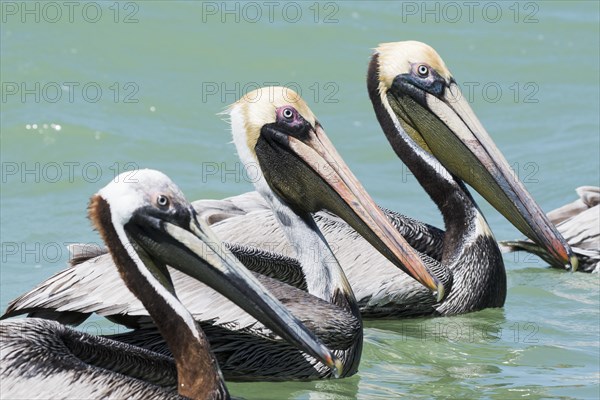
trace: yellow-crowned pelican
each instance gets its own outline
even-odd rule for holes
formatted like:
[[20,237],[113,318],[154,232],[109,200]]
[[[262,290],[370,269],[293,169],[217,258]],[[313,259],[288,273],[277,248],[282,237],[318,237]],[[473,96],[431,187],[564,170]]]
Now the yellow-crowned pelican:
[[[219,246],[219,241],[205,224],[197,221],[194,210],[171,180],[159,171],[141,170],[136,173],[135,182],[129,182],[121,176],[99,191],[90,201],[89,216],[108,248],[123,282],[146,308],[174,356],[174,361],[169,357],[119,342],[72,330],[56,322],[39,319],[24,319],[0,322],[0,376],[3,398],[146,398],[165,398],[220,399],[229,398],[219,367],[205,335],[177,297],[166,264],[212,286],[296,346],[334,368],[340,362],[294,317],[230,253]],[[167,387],[176,371],[177,386]]]

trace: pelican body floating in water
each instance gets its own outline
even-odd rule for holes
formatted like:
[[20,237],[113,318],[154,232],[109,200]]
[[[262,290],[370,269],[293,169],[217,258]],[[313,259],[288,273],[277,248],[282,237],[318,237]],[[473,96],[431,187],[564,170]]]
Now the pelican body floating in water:
[[[600,259],[600,187],[594,186],[583,186],[576,189],[579,199],[552,211],[547,214],[550,220],[565,238],[580,262],[578,271],[599,273]],[[518,240],[514,241],[500,241],[503,250],[508,252],[521,250],[537,255],[554,268],[564,267],[542,247],[530,240]]]
[[[319,123],[304,101],[294,91],[279,87],[250,92],[230,108],[233,139],[241,159],[247,167],[260,167],[262,174],[256,185],[289,243],[295,246],[295,260],[243,246],[229,246],[247,265],[301,287],[308,293],[271,278],[260,276],[260,280],[273,293],[330,348],[343,364],[343,376],[353,375],[358,368],[362,347],[362,321],[356,300],[341,267],[310,214],[325,208],[339,215],[388,259],[392,268],[414,278],[416,285],[423,286],[423,298],[434,298],[432,291],[441,299],[446,289],[442,281],[438,280],[375,204],[332,146]],[[274,340],[272,334],[241,310],[213,292],[206,292],[199,283],[173,271],[173,283],[183,303],[202,324],[227,379],[244,380],[270,380],[319,378],[331,376],[329,368],[313,358],[290,361],[289,352],[295,350]],[[143,326],[144,309],[136,304],[134,299],[114,284],[110,268],[97,272],[97,264],[110,262],[105,255],[100,255],[59,273],[10,305],[6,316],[29,311],[38,316],[61,318],[66,311],[63,321],[80,322],[93,311],[134,328]],[[147,328],[114,337],[120,340],[162,352],[167,349],[155,329]],[[98,293],[81,299],[80,293]],[[120,296],[106,296],[107,290]],[[260,256],[266,262],[256,262]]]
[[[0,322],[0,376],[3,398],[65,398],[162,398],[223,399],[229,396],[215,357],[204,334],[177,297],[166,264],[212,286],[298,348],[319,359],[334,369],[340,366],[339,360],[324,346],[227,251],[218,247],[219,241],[205,224],[196,220],[194,210],[171,180],[159,171],[141,170],[136,174],[136,182],[129,183],[120,176],[93,196],[89,208],[90,218],[106,243],[123,282],[146,308],[172,353],[175,359],[134,346],[72,330],[56,322],[39,319],[24,319]],[[177,388],[169,386],[175,373],[178,381]]]

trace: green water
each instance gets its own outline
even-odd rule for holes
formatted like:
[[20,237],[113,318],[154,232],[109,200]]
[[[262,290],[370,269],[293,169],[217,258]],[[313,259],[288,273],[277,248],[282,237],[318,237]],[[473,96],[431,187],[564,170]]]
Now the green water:
[[[385,2],[205,3],[159,1],[74,3],[1,2],[1,153],[2,159],[0,304],[3,310],[10,300],[66,266],[66,242],[98,242],[86,216],[87,198],[121,171],[144,167],[159,168],[174,179],[190,199],[226,197],[247,191],[253,187],[240,168],[225,122],[217,114],[246,91],[263,84],[285,84],[300,90],[348,164],[378,203],[440,226],[438,211],[390,149],[374,117],[364,83],[370,51],[380,42],[417,39],[436,48],[469,98],[475,112],[542,208],[547,211],[574,199],[576,186],[600,183],[599,85],[599,2]],[[318,399],[433,398],[599,398],[599,276],[550,270],[541,261],[521,254],[505,256],[509,291],[505,307],[451,318],[366,322],[366,342],[358,375],[345,380],[302,383],[228,384],[233,393],[251,399]],[[479,203],[498,239],[512,239],[521,235],[485,202]],[[109,333],[118,328],[95,320],[83,328],[93,333]]]

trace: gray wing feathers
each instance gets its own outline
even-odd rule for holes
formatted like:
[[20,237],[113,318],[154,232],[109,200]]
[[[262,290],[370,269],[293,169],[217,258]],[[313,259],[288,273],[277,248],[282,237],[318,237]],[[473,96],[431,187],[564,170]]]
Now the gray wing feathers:
[[196,211],[199,217],[209,224],[213,224],[235,216],[245,215],[254,211],[260,211],[269,210],[270,208],[259,193],[254,191],[220,200],[198,200],[193,202],[192,205]]
[[[125,286],[117,271],[109,254],[103,254],[60,272],[10,303],[3,318],[25,313],[38,312],[45,310],[55,310],[57,315],[64,313],[80,313],[86,316],[92,313],[107,317],[128,314],[127,320],[118,320],[133,328],[144,326],[151,323],[147,312],[141,303]],[[178,298],[198,321],[204,321],[238,330],[250,329],[268,336],[272,333],[240,308],[211,288],[193,279],[175,269],[169,268]],[[322,336],[326,336],[329,330],[333,331],[339,321],[337,317],[340,313],[338,308],[314,297],[305,292],[256,273],[257,278],[275,295],[300,319],[311,325],[310,319],[315,319],[314,312],[318,310],[323,319],[314,328],[323,330]]]
[[577,216],[579,214],[587,210],[600,204],[600,187],[588,186],[577,187],[576,191],[580,198],[573,202],[551,211],[547,214],[550,220],[556,225],[557,225],[564,221]]
[[[393,315],[423,314],[424,309],[431,313],[431,295],[428,290],[393,265],[348,225],[336,216],[322,212],[316,214],[316,221],[348,278],[363,313],[368,316],[368,310],[375,310],[381,304],[390,304],[390,313],[393,303],[397,309]],[[293,246],[289,244],[270,210],[254,211],[249,214],[232,217],[211,226],[220,238],[229,242],[249,244],[253,247],[260,248],[289,257],[294,257],[295,253]]]
[[[211,224],[223,223],[226,219],[245,216],[250,219],[261,220],[260,214],[265,212],[270,213],[271,209],[259,193],[254,191],[221,200],[203,200],[195,201],[193,205],[200,218]],[[441,260],[444,231],[430,225],[385,208],[381,208],[401,234],[406,238],[413,248],[437,260]],[[335,226],[340,224],[347,225],[344,221],[332,213],[323,211],[315,214],[316,219],[324,224],[330,223]],[[235,229],[232,224],[227,224],[231,229]],[[252,243],[250,242],[237,242],[241,243]]]
[[[0,326],[0,376],[2,376],[2,398],[21,399],[49,399],[116,398],[145,399],[149,398],[180,399],[175,391],[143,381],[142,379],[159,382],[169,382],[176,373],[174,365],[169,358],[141,349],[137,349],[102,338],[71,330],[55,322],[37,319],[23,319],[12,321],[1,321]],[[93,359],[86,359],[85,347],[93,348]],[[97,367],[98,363],[103,365],[102,369]]]
[[[72,246],[74,267],[62,271],[15,300],[9,306],[5,316],[34,311],[40,316],[59,317],[48,310],[60,311],[64,322],[81,322],[90,313],[108,316],[129,314],[127,319],[113,319],[132,327],[139,327],[148,321],[146,312],[139,301],[125,288],[108,254],[100,254],[105,250],[82,245]],[[200,218],[218,220],[211,226],[220,238],[230,243],[240,243],[244,245],[228,245],[248,267],[256,271],[276,278],[300,288],[305,288],[303,276],[295,259],[295,249],[289,244],[267,205],[258,193],[252,192],[222,200],[204,200],[193,203]],[[341,219],[331,213],[316,213],[316,220],[348,277],[362,310],[374,309],[383,304],[395,304],[398,316],[409,311],[431,310],[431,297],[427,290],[390,263]],[[213,290],[173,269],[170,269],[178,296],[198,321],[208,321],[234,329],[264,329],[255,320]],[[406,236],[416,248],[436,258],[441,258],[443,231],[393,212],[385,210],[392,221]],[[271,259],[272,263],[261,263],[260,258]],[[218,214],[219,218],[211,217]]]

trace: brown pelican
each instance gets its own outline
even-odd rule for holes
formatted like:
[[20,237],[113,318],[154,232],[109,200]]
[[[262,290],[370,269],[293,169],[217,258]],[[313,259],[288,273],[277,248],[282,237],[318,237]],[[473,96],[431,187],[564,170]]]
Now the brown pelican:
[[[579,271],[586,272],[599,272],[600,258],[600,187],[594,186],[583,186],[576,189],[580,199],[547,213],[548,217],[567,241],[578,258],[579,262]],[[562,268],[563,266],[559,263],[542,247],[529,240],[518,240],[516,241],[504,241],[500,242],[503,251],[514,251],[523,250],[537,255],[553,267]]]
[[[362,322],[356,301],[342,269],[310,214],[325,208],[339,215],[397,267],[426,287],[420,294],[429,301],[433,290],[441,299],[449,281],[434,277],[365,191],[330,143],[317,119],[302,99],[294,91],[279,87],[264,89],[249,93],[231,107],[230,112],[233,137],[240,157],[247,168],[259,167],[262,174],[255,184],[281,228],[284,237],[295,246],[296,261],[283,257],[270,257],[269,253],[249,247],[231,246],[232,250],[255,268],[261,265],[255,261],[261,255],[267,258],[269,273],[278,277],[277,266],[288,278],[296,276],[310,295],[283,283],[264,277],[259,278],[285,305],[323,340],[343,362],[344,377],[355,373],[358,367],[362,346]],[[173,281],[182,301],[198,321],[212,321],[212,326],[203,325],[226,377],[239,380],[258,380],[303,379],[329,376],[330,372],[314,362],[289,363],[288,351],[279,344],[264,340],[271,335],[240,310],[204,291],[199,284],[180,274],[173,273]],[[94,312],[133,326],[141,324],[139,317],[145,313],[126,293],[113,284],[110,291],[120,295],[107,297],[102,290],[93,298],[80,299],[80,293],[93,293],[98,284],[111,285],[110,268],[98,274],[96,264],[106,262],[106,257],[101,255],[61,272],[11,304],[6,315],[28,312],[54,318],[57,313],[77,313],[77,321]],[[120,340],[161,351],[166,347],[158,340],[156,332],[145,330],[118,336]],[[435,261],[429,264],[435,269]]]
[[[37,319],[24,319],[0,322],[0,374],[3,398],[165,398],[218,399],[229,398],[219,367],[205,335],[177,297],[166,264],[207,283],[218,290],[287,340],[333,368],[339,365],[339,360],[324,346],[227,251],[218,247],[219,242],[206,225],[196,220],[193,209],[176,186],[161,172],[141,169],[136,175],[136,182],[129,183],[121,176],[99,191],[90,201],[89,216],[107,245],[113,260],[124,283],[146,308],[174,356],[174,364],[171,358],[126,344],[72,330],[56,322]],[[165,386],[176,369],[178,393]]]

